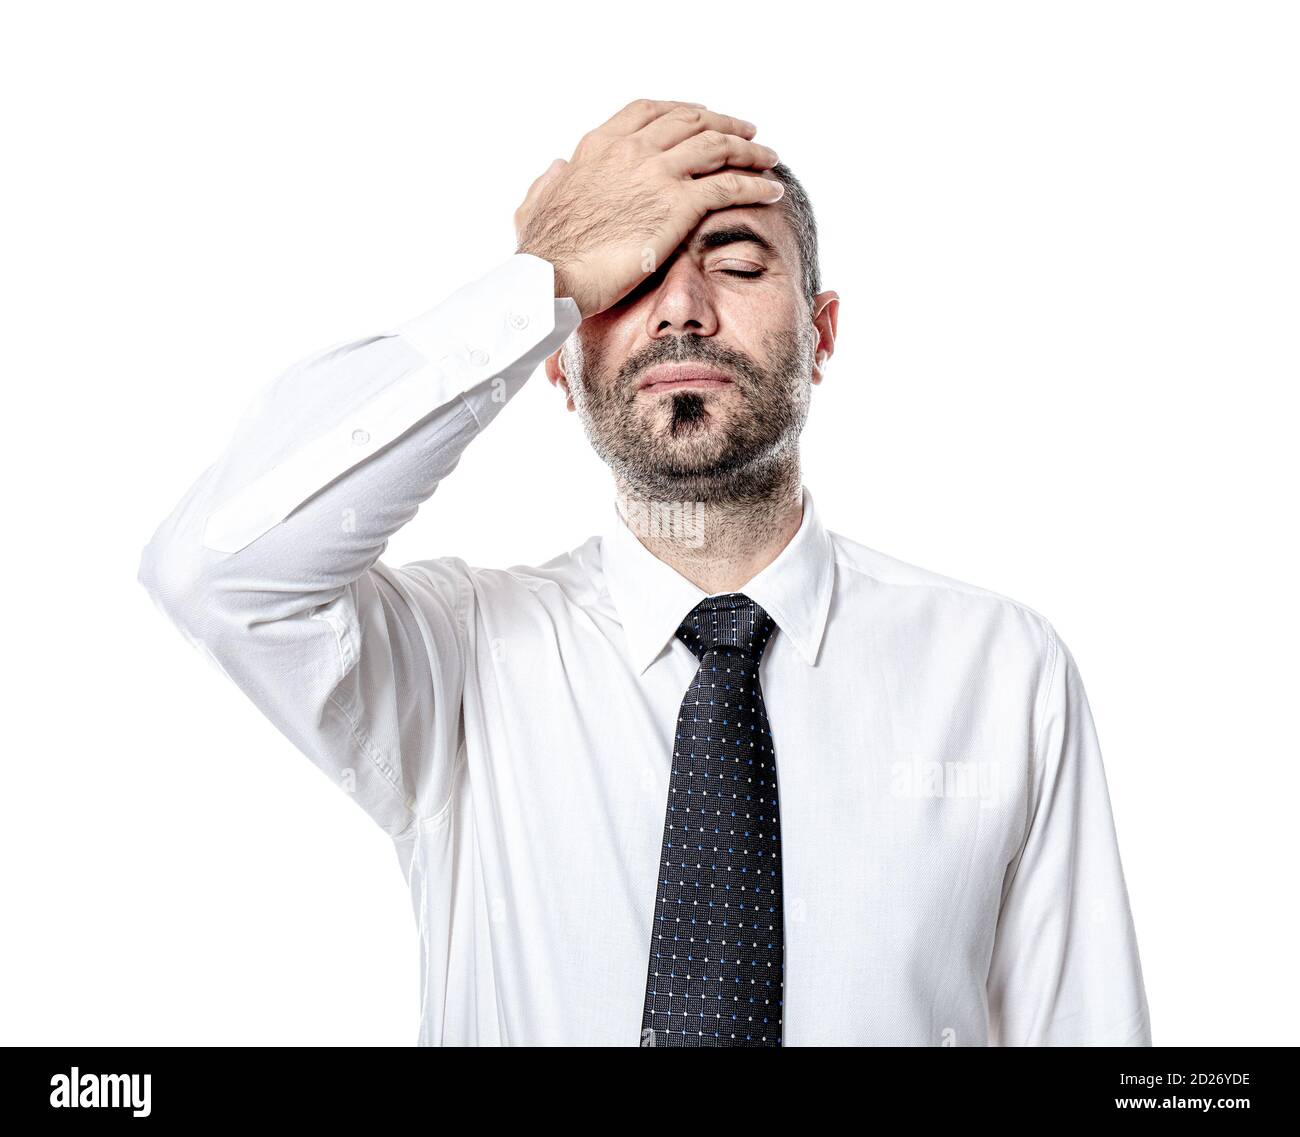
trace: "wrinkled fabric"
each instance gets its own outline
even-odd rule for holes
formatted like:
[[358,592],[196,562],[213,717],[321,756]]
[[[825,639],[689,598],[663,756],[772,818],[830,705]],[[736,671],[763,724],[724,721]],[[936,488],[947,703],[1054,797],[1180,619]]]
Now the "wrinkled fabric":
[[[139,578],[166,617],[390,837],[408,883],[421,950],[420,1044],[639,1044],[674,732],[699,660],[674,633],[706,594],[648,552],[634,533],[647,519],[607,509],[596,534],[540,566],[473,567],[449,551],[397,568],[380,560],[389,538],[455,469],[461,454],[580,321],[572,300],[554,297],[551,265],[521,253],[414,320],[294,364],[249,407],[228,447],[181,499],[142,553]],[[1049,621],[1022,603],[896,560],[824,527],[805,486],[801,527],[786,548],[742,589],[777,625],[759,672],[779,765],[785,921],[785,1045],[1149,1045],[1150,1034],[1142,975],[1096,731],[1075,661]],[[483,501],[484,523],[508,517],[509,503]]]

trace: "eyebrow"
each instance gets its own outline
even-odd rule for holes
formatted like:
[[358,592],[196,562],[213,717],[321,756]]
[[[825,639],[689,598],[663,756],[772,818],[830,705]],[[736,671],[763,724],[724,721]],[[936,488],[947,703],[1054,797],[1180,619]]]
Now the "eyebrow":
[[771,242],[747,224],[738,223],[725,227],[719,227],[697,237],[695,243],[699,249],[711,249],[735,243],[752,243],[770,255],[779,255],[777,250]]

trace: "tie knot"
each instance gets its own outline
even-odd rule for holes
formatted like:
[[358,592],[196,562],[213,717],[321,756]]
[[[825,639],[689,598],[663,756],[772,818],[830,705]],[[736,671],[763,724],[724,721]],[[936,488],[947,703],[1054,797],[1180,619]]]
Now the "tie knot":
[[707,652],[721,648],[734,648],[759,661],[777,625],[764,609],[743,593],[729,593],[704,599],[688,614],[677,631],[677,636],[701,661]]

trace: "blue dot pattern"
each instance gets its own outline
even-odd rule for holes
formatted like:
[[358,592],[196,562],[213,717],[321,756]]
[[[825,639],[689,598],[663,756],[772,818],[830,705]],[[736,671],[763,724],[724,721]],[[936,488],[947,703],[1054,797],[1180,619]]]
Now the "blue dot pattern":
[[780,1046],[782,1041],[784,938],[780,833],[775,754],[759,680],[761,656],[777,625],[759,605],[740,592],[706,598],[686,618],[676,633],[701,662],[679,711],[670,779],[642,1026],[643,1046]]

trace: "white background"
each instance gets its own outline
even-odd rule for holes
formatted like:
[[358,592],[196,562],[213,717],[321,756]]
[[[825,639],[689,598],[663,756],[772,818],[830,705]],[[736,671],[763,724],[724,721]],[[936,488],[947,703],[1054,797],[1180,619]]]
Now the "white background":
[[[390,842],[166,623],[134,580],[141,546],[227,439],[252,394],[303,355],[411,317],[514,252],[511,216],[532,178],[633,97],[692,99],[751,120],[810,189],[820,222],[825,284],[841,293],[840,342],[805,433],[805,478],[829,527],[894,556],[1016,598],[1048,616],[1077,657],[1100,733],[1158,1045],[1292,1043],[1296,1024],[1297,738],[1296,380],[1300,379],[1297,7],[1270,3],[545,4],[225,3],[44,4],[2,17],[0,70],[4,114],[3,246],[5,748],[0,803],[0,1042],[11,1044],[414,1044],[417,1027],[417,937]],[[611,493],[608,476],[554,390],[537,374],[388,551],[390,564],[451,552],[477,564],[537,563],[582,542]]]

